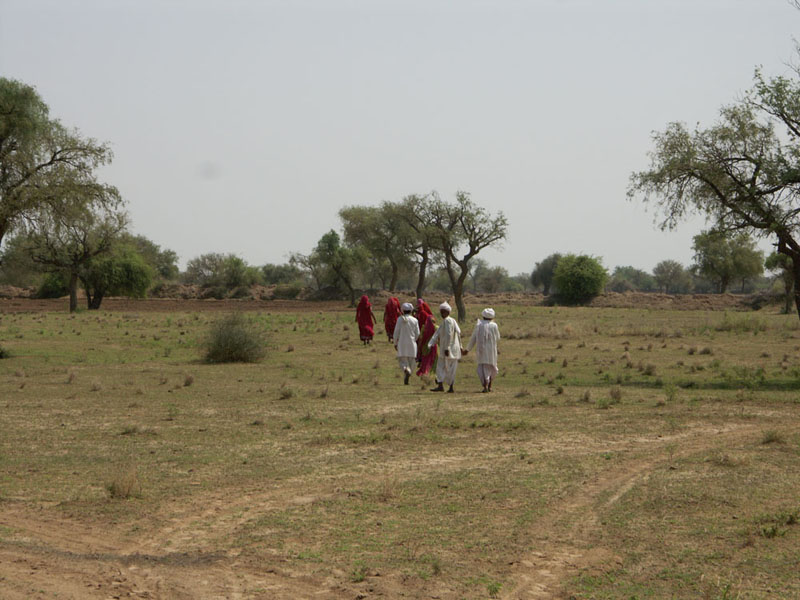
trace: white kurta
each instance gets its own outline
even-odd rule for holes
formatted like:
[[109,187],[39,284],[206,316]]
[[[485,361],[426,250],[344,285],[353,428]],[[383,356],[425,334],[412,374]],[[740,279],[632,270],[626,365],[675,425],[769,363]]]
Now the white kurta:
[[461,331],[455,319],[449,316],[444,320],[427,344],[430,349],[438,342],[439,346],[439,356],[448,358],[452,360],[459,360],[461,357],[461,348],[460,337]]
[[499,328],[494,321],[486,320],[483,319],[478,321],[468,344],[467,349],[471,351],[473,347],[477,346],[476,355],[476,362],[479,364],[488,364],[497,367],[497,345],[500,338]]
[[411,315],[403,315],[398,318],[392,337],[396,346],[398,357],[416,357],[417,351],[417,340],[420,335],[419,321]]

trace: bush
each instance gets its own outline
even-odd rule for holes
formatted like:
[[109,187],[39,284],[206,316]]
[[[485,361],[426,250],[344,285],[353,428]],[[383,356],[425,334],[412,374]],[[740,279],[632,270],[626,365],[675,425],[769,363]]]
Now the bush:
[[245,286],[241,286],[234,289],[230,294],[230,298],[236,299],[251,298],[252,294],[250,288]]
[[297,282],[293,283],[278,284],[273,291],[273,297],[277,299],[297,299],[303,288],[302,283]]
[[585,304],[602,292],[608,278],[608,273],[597,258],[585,255],[575,255],[571,254],[562,257],[558,262],[553,279],[558,301],[567,304]]
[[0,346],[0,359],[5,359],[11,357],[10,352],[6,349],[4,347]]
[[213,324],[204,345],[205,351],[204,361],[211,363],[246,362],[258,362],[266,353],[266,340],[264,334],[260,331],[241,314],[236,313],[219,320]]
[[47,274],[41,284],[36,291],[35,298],[40,299],[45,299],[60,298],[69,294],[68,279],[65,274],[58,272],[53,272]]
[[208,288],[203,289],[200,295],[201,299],[214,299],[221,300],[226,298],[228,294],[228,290],[224,287],[220,286],[213,286]]

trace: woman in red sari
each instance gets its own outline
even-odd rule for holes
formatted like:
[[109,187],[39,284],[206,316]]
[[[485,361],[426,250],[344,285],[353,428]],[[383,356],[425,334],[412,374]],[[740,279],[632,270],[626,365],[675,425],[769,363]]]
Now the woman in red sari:
[[365,345],[372,341],[374,335],[374,324],[376,320],[371,308],[371,304],[367,296],[363,295],[361,298],[356,311],[356,321],[359,327],[360,338]]
[[384,312],[384,323],[385,329],[389,342],[392,342],[393,333],[398,319],[402,312],[399,300],[395,297],[391,297],[387,302]]
[[418,297],[417,303],[417,307],[415,311],[415,315],[419,322],[420,327],[420,331],[423,331],[428,318],[434,316],[428,304],[422,299]]
[[438,357],[437,344],[428,350],[427,343],[434,334],[437,328],[435,318],[431,315],[426,318],[424,329],[423,327],[418,344],[418,356],[417,358],[419,367],[416,373],[419,376],[425,375],[433,370],[435,373],[435,368]]

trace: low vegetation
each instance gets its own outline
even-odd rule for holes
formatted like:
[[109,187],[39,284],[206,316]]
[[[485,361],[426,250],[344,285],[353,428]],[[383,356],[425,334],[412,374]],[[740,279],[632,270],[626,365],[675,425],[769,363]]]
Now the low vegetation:
[[[501,339],[500,372],[491,394],[483,394],[469,355],[459,369],[455,395],[432,394],[430,381],[404,387],[390,345],[380,338],[365,348],[352,336],[353,312],[335,304],[240,314],[233,321],[249,332],[268,332],[270,351],[257,362],[224,363],[203,361],[208,331],[228,321],[208,312],[151,313],[143,305],[137,313],[0,313],[0,341],[13,355],[0,363],[0,498],[9,517],[0,528],[0,548],[5,552],[0,575],[10,581],[11,564],[32,565],[25,573],[46,573],[29,595],[61,593],[72,572],[112,588],[106,572],[123,573],[139,595],[205,597],[201,581],[218,581],[219,596],[238,588],[244,597],[290,598],[326,591],[329,597],[530,597],[540,594],[580,598],[760,598],[768,588],[777,597],[796,596],[797,499],[800,495],[800,332],[795,317],[760,312],[757,327],[735,327],[746,315],[705,312],[495,305],[502,334],[534,332]],[[88,561],[77,555],[69,540],[103,553],[103,561]],[[483,307],[468,306],[471,318]]]
[[204,344],[204,360],[209,363],[228,363],[239,362],[250,363],[260,361],[266,353],[266,340],[263,333],[241,313],[233,313],[213,323]]

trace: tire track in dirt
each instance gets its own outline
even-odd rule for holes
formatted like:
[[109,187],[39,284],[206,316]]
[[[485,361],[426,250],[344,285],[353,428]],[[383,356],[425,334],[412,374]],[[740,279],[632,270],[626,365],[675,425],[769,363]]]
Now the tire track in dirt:
[[[656,456],[630,461],[612,473],[599,475],[585,484],[571,500],[552,507],[538,523],[552,525],[549,529],[538,528],[534,537],[542,548],[531,552],[516,563],[510,578],[517,582],[517,586],[500,596],[506,600],[541,600],[563,598],[564,581],[585,569],[605,568],[610,564],[622,565],[622,559],[610,549],[591,546],[591,538],[600,528],[599,515],[611,507],[639,483],[646,480],[655,469],[664,464],[663,453]],[[676,459],[716,448],[723,440],[728,443],[759,432],[757,425],[728,425],[720,427],[701,427],[674,435],[661,437],[652,442],[664,447],[678,440],[685,445],[673,453]],[[645,448],[645,443],[640,440],[628,446],[629,450]],[[559,530],[557,526],[565,522],[575,523],[568,530]],[[607,499],[600,500],[606,494],[610,494]]]
[[[323,582],[306,574],[282,569],[279,556],[274,564],[219,551],[215,542],[257,516],[280,507],[286,502],[300,504],[314,501],[313,497],[291,496],[291,490],[268,490],[241,495],[232,500],[223,490],[212,496],[168,503],[140,523],[141,527],[135,534],[113,527],[105,529],[88,526],[52,512],[53,506],[44,506],[37,509],[21,503],[3,503],[0,525],[13,532],[0,541],[0,586],[4,600],[28,599],[43,594],[76,599],[126,597],[191,599],[204,598],[221,599],[293,597],[342,597],[336,581]],[[258,506],[257,514],[251,516],[244,508]]]
[[[273,512],[342,495],[341,480],[332,479],[314,486],[315,495],[309,495],[309,482],[297,478],[242,490],[221,490],[166,502],[136,523],[106,528],[65,518],[51,506],[34,507],[20,502],[2,502],[0,523],[15,533],[0,541],[0,588],[9,600],[38,597],[34,592],[40,590],[68,598],[167,598],[182,599],[299,598],[328,598],[357,597],[357,591],[346,583],[346,574],[318,574],[290,562],[276,552],[273,560],[263,552],[256,557],[231,545],[231,537],[258,519]],[[501,596],[508,600],[559,598],[565,580],[587,568],[604,567],[621,561],[610,549],[591,547],[592,536],[600,529],[599,516],[665,462],[664,452],[651,451],[646,459],[630,460],[611,472],[594,476],[566,501],[553,505],[531,537],[534,550],[513,565],[510,577],[518,585]],[[670,436],[629,440],[617,450],[635,451],[680,442],[681,446],[673,455],[679,457],[710,449],[757,432],[759,425],[729,425],[720,427],[701,426]],[[383,591],[391,597],[392,584],[386,578]],[[563,522],[574,524],[564,529]]]

